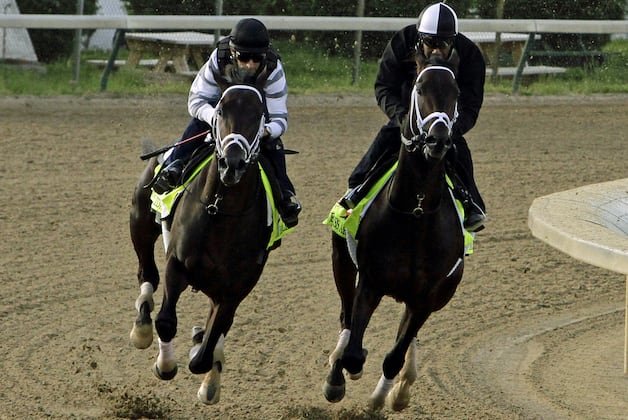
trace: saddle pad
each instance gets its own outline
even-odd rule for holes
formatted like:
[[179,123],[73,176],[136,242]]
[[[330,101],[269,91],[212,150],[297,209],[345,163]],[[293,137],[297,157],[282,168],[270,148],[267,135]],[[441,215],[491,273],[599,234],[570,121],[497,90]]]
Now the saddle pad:
[[[215,156],[212,154],[199,163],[187,180],[183,184],[168,192],[160,194],[151,189],[151,209],[161,221],[171,216],[182,193],[188,185]],[[259,170],[266,194],[267,204],[267,213],[269,216],[267,220],[267,226],[271,227],[271,233],[267,249],[273,248],[279,245],[279,241],[288,233],[294,230],[296,227],[288,228],[281,219],[275,204],[271,188],[271,184],[266,173],[258,162]],[[159,172],[161,165],[158,165],[155,169],[155,175]]]
[[[375,198],[392,176],[397,166],[396,162],[369,191],[363,199],[351,210],[347,210],[337,202],[332,208],[328,216],[323,222],[323,224],[329,225],[333,232],[342,237],[351,237],[353,241],[357,244],[357,234],[360,223]],[[462,204],[459,200],[454,198],[452,190],[453,184],[447,175],[446,180],[448,184],[451,198],[454,200],[459,217],[460,224],[464,238],[464,255],[471,255],[473,252],[473,243],[475,234],[471,232],[466,231],[463,226],[464,214],[464,209]]]

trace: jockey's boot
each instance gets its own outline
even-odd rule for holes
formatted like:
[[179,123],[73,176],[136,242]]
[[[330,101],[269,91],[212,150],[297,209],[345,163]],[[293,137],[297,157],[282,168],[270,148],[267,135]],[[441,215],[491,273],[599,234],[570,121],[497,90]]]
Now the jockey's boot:
[[284,191],[282,196],[288,198],[283,199],[278,208],[280,216],[284,223],[288,228],[292,228],[298,224],[298,216],[301,212],[302,208],[301,204],[294,193],[290,191]]
[[464,210],[464,216],[463,227],[469,232],[478,232],[484,229],[484,224],[487,220],[487,216],[482,209],[473,199],[472,195],[464,185],[455,173],[450,173],[450,178],[454,185],[453,193],[456,198],[459,199],[463,206]]
[[155,192],[159,194],[162,194],[173,189],[178,186],[181,180],[181,176],[185,163],[182,159],[176,159],[171,163],[164,167],[157,175],[152,187]]
[[484,229],[484,224],[488,219],[486,215],[482,210],[471,198],[462,202],[465,209],[464,227],[467,231],[472,232],[478,232]]
[[349,188],[343,196],[339,201],[339,204],[347,210],[353,209],[360,201],[364,197],[361,197],[361,188],[362,184],[353,188]]

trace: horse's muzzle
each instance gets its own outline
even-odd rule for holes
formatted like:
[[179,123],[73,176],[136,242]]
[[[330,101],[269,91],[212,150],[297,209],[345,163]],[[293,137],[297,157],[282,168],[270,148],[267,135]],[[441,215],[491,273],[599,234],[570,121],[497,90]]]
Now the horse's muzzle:
[[423,148],[423,152],[426,159],[435,159],[439,160],[443,158],[452,145],[452,141],[451,137],[447,135],[448,136],[428,136],[425,140]]

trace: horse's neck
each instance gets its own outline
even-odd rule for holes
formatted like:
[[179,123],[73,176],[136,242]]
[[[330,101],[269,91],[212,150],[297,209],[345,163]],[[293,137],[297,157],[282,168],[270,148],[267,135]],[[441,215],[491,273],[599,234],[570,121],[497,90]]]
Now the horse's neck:
[[427,211],[438,208],[445,190],[445,170],[443,161],[435,162],[428,162],[417,152],[411,154],[403,150],[400,154],[398,166],[390,188],[389,200],[394,207],[401,209],[413,209],[419,200],[423,209]]
[[247,170],[238,184],[228,187],[222,184],[215,159],[208,167],[204,183],[202,195],[202,202],[212,203],[219,199],[220,208],[226,212],[240,212],[248,209],[252,204],[252,202],[259,193],[261,186],[261,178],[257,163],[251,163],[252,166]]

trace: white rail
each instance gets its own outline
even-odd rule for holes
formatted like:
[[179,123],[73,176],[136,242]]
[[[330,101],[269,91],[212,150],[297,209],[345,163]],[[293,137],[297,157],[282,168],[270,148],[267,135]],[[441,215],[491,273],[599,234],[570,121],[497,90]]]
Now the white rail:
[[[13,28],[64,29],[110,29],[143,30],[153,29],[166,30],[230,29],[242,16],[200,16],[180,15],[174,16],[128,15],[111,16],[93,15],[25,14],[1,14],[0,19],[0,27]],[[628,33],[628,20],[564,20],[476,19],[460,19],[460,28],[461,32],[481,32],[492,31],[496,32],[573,33],[590,33],[605,34]],[[258,16],[271,30],[288,30],[353,31],[357,30],[368,31],[395,31],[406,25],[417,23],[415,18],[377,17],[326,17],[304,16]]]
[[609,182],[590,185],[541,197],[534,200],[529,210],[528,225],[533,235],[552,246],[578,260],[626,275],[625,338],[624,373],[628,375],[628,178]]

